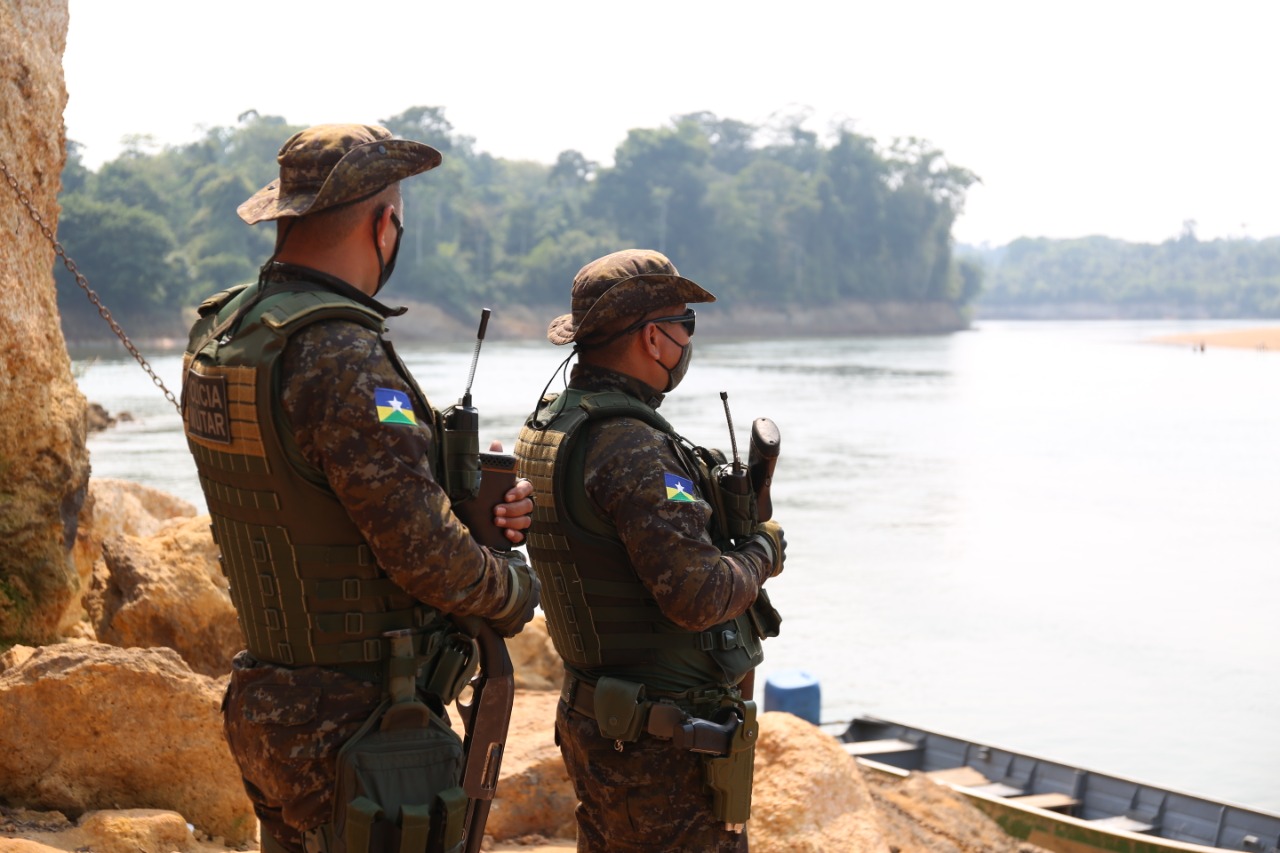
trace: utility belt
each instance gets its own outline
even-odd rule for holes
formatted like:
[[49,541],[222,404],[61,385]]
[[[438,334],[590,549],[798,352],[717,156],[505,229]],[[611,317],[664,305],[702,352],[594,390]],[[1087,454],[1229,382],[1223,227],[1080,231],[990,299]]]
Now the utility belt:
[[[366,661],[302,665],[320,665],[362,680],[380,683],[390,692],[394,685],[406,685],[397,689],[403,694],[409,684],[416,684],[418,690],[439,699],[443,705],[449,705],[459,696],[475,673],[478,665],[478,652],[474,640],[442,619],[424,628],[389,631],[381,638],[371,641],[380,651],[373,659]],[[297,663],[288,664],[248,651],[254,660],[275,666],[298,667]]]
[[713,796],[713,813],[733,831],[741,831],[750,814],[755,745],[759,737],[755,702],[743,699],[737,688],[721,687],[677,693],[647,692],[645,685],[611,677],[601,677],[594,685],[567,672],[560,697],[568,707],[596,721],[602,737],[613,739],[618,752],[644,734],[670,741],[675,747],[702,755],[705,781]]

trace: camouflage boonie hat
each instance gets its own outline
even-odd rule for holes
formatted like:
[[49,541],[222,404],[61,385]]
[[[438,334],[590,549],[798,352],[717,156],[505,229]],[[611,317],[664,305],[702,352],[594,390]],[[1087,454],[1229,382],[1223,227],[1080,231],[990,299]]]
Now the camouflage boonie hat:
[[440,152],[425,144],[395,137],[384,127],[352,124],[329,124],[311,127],[296,134],[284,143],[277,156],[280,169],[279,179],[274,180],[238,207],[237,213],[248,224],[292,216],[300,216],[370,196],[394,183],[438,166],[442,158]]
[[558,317],[548,326],[547,339],[557,345],[583,341],[593,333],[606,330],[621,320],[636,319],[653,310],[674,304],[714,302],[716,297],[692,281],[681,276],[668,258],[654,250],[629,249],[613,253],[593,261],[582,268],[574,278],[571,294],[572,313]]

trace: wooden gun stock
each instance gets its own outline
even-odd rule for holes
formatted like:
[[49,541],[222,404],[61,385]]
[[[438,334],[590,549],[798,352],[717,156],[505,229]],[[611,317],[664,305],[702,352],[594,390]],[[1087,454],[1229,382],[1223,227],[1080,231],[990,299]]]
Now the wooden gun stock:
[[462,786],[468,798],[464,850],[468,853],[476,853],[480,850],[489,811],[496,792],[514,698],[514,671],[504,640],[478,617],[466,617],[457,620],[461,628],[475,639],[479,650],[480,670],[471,682],[472,695],[469,704],[456,703],[465,728],[465,763]]
[[772,508],[770,489],[774,471],[780,451],[780,433],[777,426],[770,418],[756,418],[752,425],[748,464],[748,472],[752,488],[756,494],[757,522],[763,522],[772,519]]

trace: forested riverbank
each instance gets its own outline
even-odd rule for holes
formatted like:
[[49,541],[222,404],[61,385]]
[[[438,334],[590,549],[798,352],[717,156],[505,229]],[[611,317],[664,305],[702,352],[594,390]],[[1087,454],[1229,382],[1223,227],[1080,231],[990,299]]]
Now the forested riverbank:
[[[949,305],[957,317],[981,287],[977,267],[954,259],[951,229],[976,176],[921,139],[881,142],[844,128],[826,143],[791,117],[764,128],[703,112],[679,116],[664,127],[631,129],[607,167],[566,149],[552,165],[502,159],[475,150],[472,139],[455,130],[439,107],[413,107],[383,122],[394,133],[433,144],[445,155],[441,168],[405,184],[405,230],[390,300],[431,303],[466,329],[481,304],[514,316],[510,306],[551,306],[563,312],[573,274],[592,258],[628,245],[656,248],[729,305],[816,312],[843,305]],[[214,291],[256,278],[257,267],[271,252],[274,228],[246,226],[234,213],[237,206],[276,174],[276,149],[298,128],[279,117],[247,113],[236,127],[212,128],[201,142],[151,153],[139,147],[91,172],[81,162],[74,140],[68,144],[58,237],[120,324],[164,336],[182,329],[193,306]],[[99,338],[102,321],[61,264],[55,270],[65,333],[73,341]],[[899,309],[887,309],[888,325],[869,324],[842,308],[852,331],[942,331],[964,325],[952,319],[915,325]]]

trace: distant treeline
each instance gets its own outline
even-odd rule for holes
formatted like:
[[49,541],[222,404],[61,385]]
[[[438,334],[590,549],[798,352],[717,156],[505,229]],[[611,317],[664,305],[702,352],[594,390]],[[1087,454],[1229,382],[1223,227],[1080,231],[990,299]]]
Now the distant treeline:
[[1261,240],[1242,239],[1201,241],[1195,237],[1194,223],[1187,222],[1180,236],[1158,244],[1131,243],[1103,237],[1062,240],[1020,238],[999,249],[981,251],[962,246],[956,254],[984,265],[984,286],[976,309],[984,316],[1037,317],[1280,317],[1280,236]]
[[[978,264],[955,261],[951,229],[975,176],[923,141],[908,138],[883,146],[846,128],[825,145],[794,118],[766,128],[701,112],[676,118],[666,127],[631,130],[617,148],[614,165],[605,168],[568,149],[551,165],[502,159],[475,151],[472,138],[456,134],[439,107],[415,107],[382,122],[396,134],[429,143],[444,152],[444,165],[428,175],[405,182],[406,229],[394,284],[397,299],[431,301],[463,317],[485,301],[565,305],[572,276],[587,260],[620,248],[638,246],[663,250],[685,272],[719,295],[741,303],[819,306],[847,300],[969,303],[981,289]],[[281,118],[247,113],[236,127],[211,129],[201,141],[152,153],[132,149],[94,172],[86,169],[72,141],[62,187],[59,238],[113,314],[153,329],[177,324],[183,311],[219,289],[255,278],[274,241],[274,226],[246,227],[234,213],[237,206],[277,174],[276,153],[282,142],[298,129]],[[101,336],[105,327],[61,265],[57,266],[59,301],[69,337]]]

